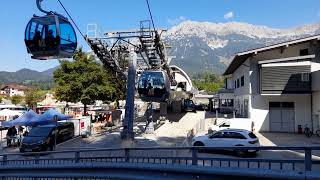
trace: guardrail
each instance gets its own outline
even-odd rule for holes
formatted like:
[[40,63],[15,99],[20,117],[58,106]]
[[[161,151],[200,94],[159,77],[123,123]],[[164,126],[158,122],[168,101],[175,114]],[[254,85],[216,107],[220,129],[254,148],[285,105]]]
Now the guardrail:
[[[118,164],[163,165],[162,166],[174,165],[180,167],[209,168],[237,168],[250,170],[254,169],[265,170],[272,170],[305,173],[320,170],[320,161],[312,158],[312,152],[320,150],[320,146],[308,147],[289,147],[263,146],[261,147],[182,147],[166,148],[162,147],[152,148],[129,148],[107,149],[88,149],[61,151],[47,152],[28,153],[4,154],[0,155],[0,169],[4,169],[10,167],[28,167],[32,166],[39,167],[54,165],[55,167],[59,166],[70,165],[75,167],[79,165],[109,164],[107,163]],[[221,149],[233,151],[237,150],[242,151],[254,150],[255,151],[298,151],[301,155],[301,157],[296,159],[288,159],[244,158],[234,157],[226,158],[214,157],[210,154],[198,152],[212,151]]]

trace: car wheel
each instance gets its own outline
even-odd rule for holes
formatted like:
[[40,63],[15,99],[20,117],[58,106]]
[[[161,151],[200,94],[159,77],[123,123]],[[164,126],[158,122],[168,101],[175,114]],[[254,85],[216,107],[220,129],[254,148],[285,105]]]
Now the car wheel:
[[197,141],[192,145],[195,146],[204,146],[204,144],[202,142],[198,141]]
[[22,148],[21,148],[18,150],[22,153],[24,153],[26,151]]
[[[248,151],[246,150],[245,150],[238,149],[234,150],[235,155],[239,157],[246,157],[248,153]],[[236,145],[236,147],[240,147],[244,145]]]
[[52,151],[54,150],[54,145],[49,145],[49,150]]
[[243,150],[235,150],[235,152],[236,156],[241,157],[246,157],[247,156],[247,152]]
[[247,152],[247,154],[251,157],[256,157],[257,155],[257,151],[252,151],[254,152]]

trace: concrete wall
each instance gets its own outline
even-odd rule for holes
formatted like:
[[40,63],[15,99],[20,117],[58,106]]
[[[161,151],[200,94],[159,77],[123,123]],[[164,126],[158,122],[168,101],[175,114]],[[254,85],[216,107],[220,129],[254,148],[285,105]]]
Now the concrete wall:
[[230,78],[226,78],[226,83],[227,83],[225,88],[228,89],[234,89],[235,88],[234,85],[234,81],[232,77],[228,77]]
[[[251,93],[251,85],[250,68],[251,60],[249,59],[243,63],[245,65],[240,66],[234,73],[232,77],[233,77],[233,81],[237,81],[238,78],[239,80],[240,84],[239,88],[234,88],[234,110],[236,111],[236,115],[239,116],[243,117],[245,115],[244,108],[245,110],[245,105],[244,101],[247,100],[249,101],[249,97]],[[244,85],[245,86],[241,87],[241,77],[244,76]],[[248,108],[248,117],[250,117],[249,106]]]
[[314,129],[320,129],[320,91],[316,91],[318,92],[314,92],[313,95],[313,122]]
[[239,86],[239,88],[234,88],[234,95],[237,96],[243,95],[250,94],[250,80],[249,73],[250,67],[246,67],[249,66],[250,66],[250,60],[248,60],[243,63],[244,65],[241,66],[234,72],[233,77],[233,85],[235,80],[236,82],[238,78],[240,82],[241,85],[241,77],[244,76],[244,85],[243,87]]
[[312,73],[312,91],[320,91],[320,71],[316,71]]
[[250,114],[251,112],[251,120],[255,122],[255,127],[256,131],[268,131],[270,130],[269,117],[269,102],[294,102],[295,104],[295,131],[297,131],[297,125],[302,125],[303,127],[306,123],[310,128],[311,126],[311,96],[309,95],[288,95],[274,96],[270,96],[252,95],[250,99],[251,101]]
[[[259,52],[254,58],[258,60],[263,60],[276,59],[290,57],[300,56],[300,50],[303,49],[307,49],[308,47],[309,54],[316,54],[316,56],[320,54],[318,53],[319,45],[316,45],[309,42],[305,42],[305,43],[293,45],[290,45],[290,46],[286,48],[284,47],[283,51],[281,51],[281,48],[270,50],[263,52]],[[317,57],[316,57],[317,59],[319,58]]]

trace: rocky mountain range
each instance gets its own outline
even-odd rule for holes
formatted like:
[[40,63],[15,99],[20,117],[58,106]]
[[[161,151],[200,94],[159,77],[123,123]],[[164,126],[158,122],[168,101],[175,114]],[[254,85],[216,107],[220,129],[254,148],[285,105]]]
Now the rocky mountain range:
[[[191,75],[198,72],[209,71],[213,71],[217,73],[222,73],[230,62],[235,53],[246,50],[285,41],[313,35],[320,34],[320,24],[316,24],[304,25],[297,27],[285,29],[279,29],[239,22],[218,23],[190,21],[189,20],[181,23],[171,28],[164,34],[164,38],[167,44],[172,45],[168,52],[169,56],[176,56],[170,63],[177,65],[182,68]],[[52,81],[53,72],[57,67],[41,72],[28,69],[22,69],[16,72],[12,72],[0,71],[0,83],[2,84],[12,82],[22,83],[35,82],[43,82]]]
[[169,50],[169,55],[175,56],[171,63],[179,66],[189,73],[194,73],[206,70],[222,73],[230,62],[235,53],[263,46],[290,40],[313,35],[320,33],[320,24],[314,24],[285,29],[278,29],[238,22],[218,23],[189,21],[185,21],[169,29],[164,35],[166,42],[173,47]]

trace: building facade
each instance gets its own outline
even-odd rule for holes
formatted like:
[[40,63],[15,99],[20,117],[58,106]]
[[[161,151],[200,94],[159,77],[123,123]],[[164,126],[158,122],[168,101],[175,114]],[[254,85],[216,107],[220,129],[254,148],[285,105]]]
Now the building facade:
[[25,96],[24,95],[24,93],[27,88],[27,87],[22,85],[16,84],[9,84],[5,85],[5,86],[1,88],[1,94],[4,95],[11,97],[15,95]]
[[256,131],[287,132],[298,132],[298,126],[302,127],[307,126],[314,130],[319,129],[320,99],[320,41],[320,36],[313,36],[306,38],[290,41],[269,46],[238,53],[234,58],[224,74],[229,82],[228,88],[234,89],[234,108],[237,115],[245,118],[249,118],[254,122]]

